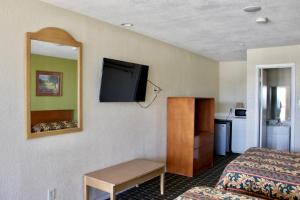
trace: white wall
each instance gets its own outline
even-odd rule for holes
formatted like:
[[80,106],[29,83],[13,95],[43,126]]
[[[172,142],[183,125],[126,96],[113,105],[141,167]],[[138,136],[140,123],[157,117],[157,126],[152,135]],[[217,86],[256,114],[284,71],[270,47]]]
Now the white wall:
[[[46,198],[48,188],[57,188],[57,200],[77,200],[82,199],[82,177],[84,173],[138,157],[142,157],[165,160],[166,150],[166,96],[187,96],[218,97],[218,63],[208,59],[144,36],[51,6],[36,0],[1,0],[0,13],[1,30],[0,35],[0,89],[1,93],[0,102],[0,145],[1,149],[0,154],[1,161],[0,168],[0,200],[42,200]],[[30,140],[25,140],[24,89],[24,44],[25,32],[32,32],[49,26],[62,28],[72,34],[75,38],[83,43],[83,101],[84,131],[80,133],[68,134]],[[98,99],[101,73],[101,61],[103,56],[150,65],[150,71],[149,78],[163,88],[163,91],[153,106],[148,109],[140,109],[136,103],[99,103]],[[150,93],[146,99],[150,99]]]
[[[258,97],[257,96],[256,86],[257,82],[256,75],[256,66],[259,65],[275,64],[294,63],[296,64],[296,102],[300,101],[300,70],[298,70],[300,66],[300,45],[296,45],[292,46],[288,46],[268,48],[256,49],[249,49],[247,52],[247,109],[248,107],[247,116],[247,147],[258,146],[258,129],[257,131],[258,123],[258,110],[255,106]],[[296,105],[295,116],[295,135],[294,139],[295,143],[295,151],[300,151],[300,125],[299,121],[300,117],[300,107]]]
[[219,65],[219,97],[218,112],[229,112],[230,107],[231,108],[235,108],[237,102],[243,102],[246,107],[247,97],[247,62],[245,61],[234,61],[230,62],[220,62]]

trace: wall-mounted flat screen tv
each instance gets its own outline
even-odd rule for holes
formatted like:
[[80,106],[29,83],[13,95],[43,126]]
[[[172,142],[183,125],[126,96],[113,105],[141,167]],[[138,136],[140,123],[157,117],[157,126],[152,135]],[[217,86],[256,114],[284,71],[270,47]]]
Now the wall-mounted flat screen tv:
[[148,70],[149,66],[116,60],[111,59],[107,58],[103,58],[103,66],[101,84],[99,102],[140,102],[145,101],[146,90],[147,84]]

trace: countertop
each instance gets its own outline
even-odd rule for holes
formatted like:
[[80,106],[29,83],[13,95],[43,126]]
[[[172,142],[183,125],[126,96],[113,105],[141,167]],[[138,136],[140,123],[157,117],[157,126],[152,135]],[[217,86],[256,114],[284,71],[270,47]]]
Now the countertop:
[[240,119],[246,119],[246,117],[237,117],[232,114],[228,113],[215,113],[215,119],[224,120]]

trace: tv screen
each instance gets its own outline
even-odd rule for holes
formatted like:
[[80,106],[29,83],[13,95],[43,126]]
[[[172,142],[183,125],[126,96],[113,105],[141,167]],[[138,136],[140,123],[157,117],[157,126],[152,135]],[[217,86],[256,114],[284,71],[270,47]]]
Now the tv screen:
[[137,64],[105,58],[103,60],[103,66],[101,84],[100,94],[99,101],[102,102],[134,102],[145,101],[146,90],[147,84],[148,70],[149,66]]

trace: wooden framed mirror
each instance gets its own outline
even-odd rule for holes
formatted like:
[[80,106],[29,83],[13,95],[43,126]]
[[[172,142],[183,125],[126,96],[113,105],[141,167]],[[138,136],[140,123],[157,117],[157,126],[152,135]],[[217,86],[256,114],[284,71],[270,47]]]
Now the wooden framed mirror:
[[30,32],[26,33],[26,118],[26,135],[28,139],[74,132],[82,131],[82,44],[74,39],[70,34],[63,30],[58,28],[48,27],[35,32]]

